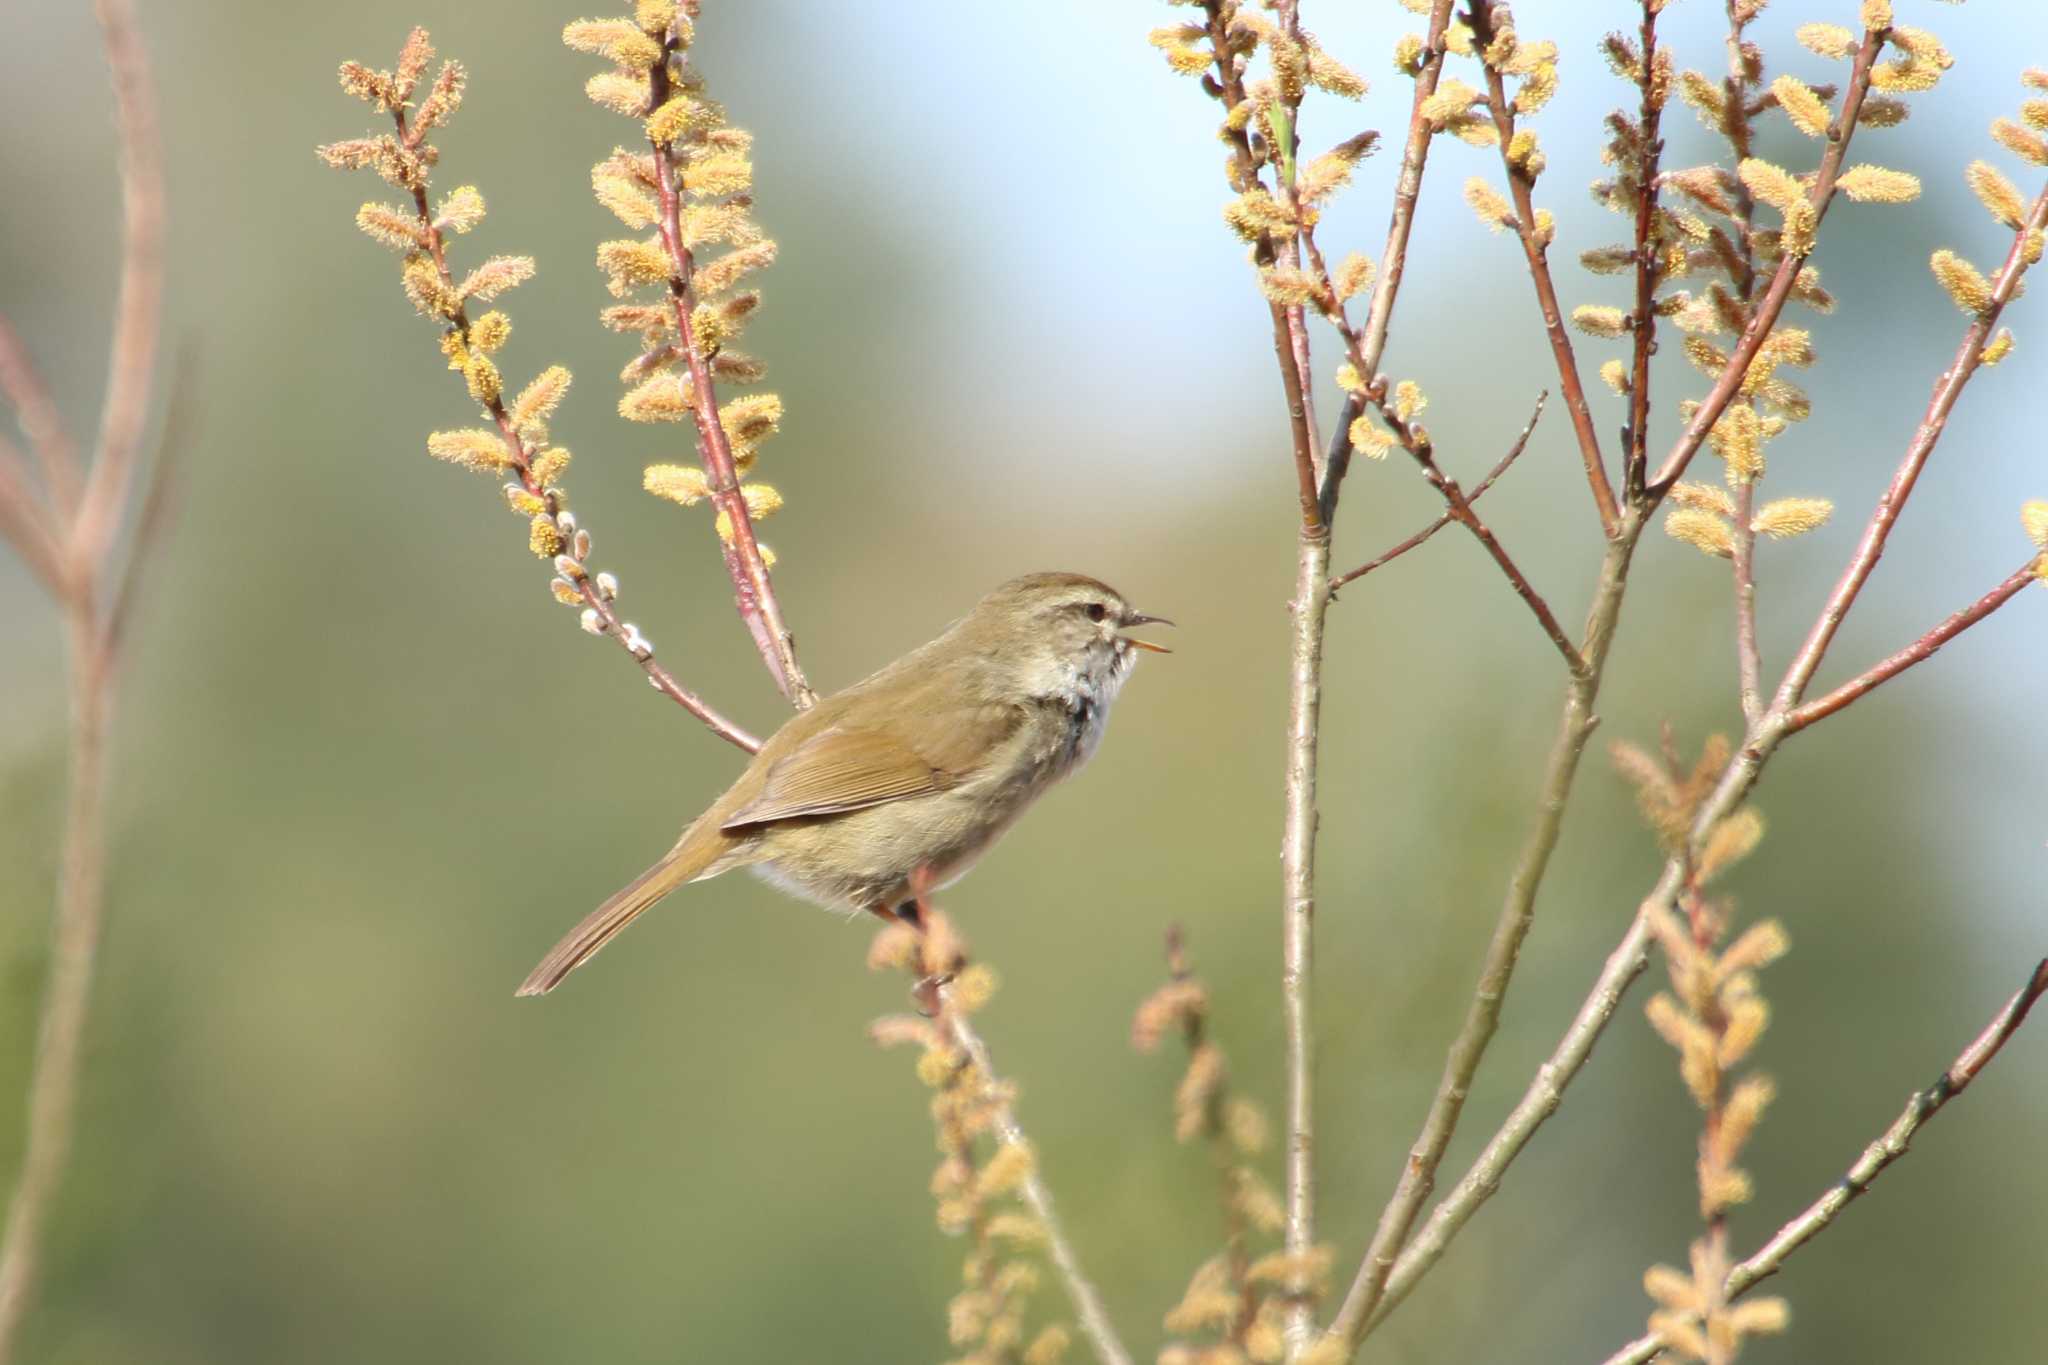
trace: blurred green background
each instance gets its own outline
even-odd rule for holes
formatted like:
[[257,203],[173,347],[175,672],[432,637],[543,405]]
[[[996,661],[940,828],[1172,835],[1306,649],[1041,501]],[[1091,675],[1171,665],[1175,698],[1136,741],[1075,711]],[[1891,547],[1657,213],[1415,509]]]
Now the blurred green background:
[[[867,933],[737,878],[690,890],[545,1004],[514,1003],[510,988],[557,933],[652,857],[735,772],[738,758],[573,627],[489,485],[424,458],[423,435],[471,414],[380,251],[348,223],[375,184],[322,169],[310,147],[369,127],[332,78],[344,56],[385,64],[413,21],[472,68],[440,182],[480,184],[493,213],[460,253],[532,252],[542,274],[510,298],[509,376],[564,361],[581,377],[556,427],[580,458],[569,484],[625,605],[673,669],[758,729],[782,714],[736,621],[705,526],[637,491],[640,464],[681,455],[679,431],[621,424],[592,244],[618,229],[588,198],[586,168],[630,132],[578,93],[591,64],[555,43],[569,10],[532,3],[285,6],[189,0],[145,17],[163,91],[173,213],[168,340],[195,344],[200,418],[174,538],[156,567],[119,718],[111,914],[83,1084],[80,1136],[23,1357],[43,1362],[939,1360],[960,1249],[932,1228],[924,1091],[862,1028],[905,1002],[902,982],[860,969]],[[1038,810],[947,903],[1007,985],[984,1021],[1079,1243],[1140,1352],[1217,1234],[1205,1157],[1170,1140],[1174,1062],[1128,1052],[1128,1012],[1159,976],[1162,928],[1184,922],[1242,1083],[1278,1101],[1277,845],[1292,487],[1262,308],[1226,231],[1214,108],[1144,45],[1166,6],[1057,0],[1030,7],[710,2],[699,51],[714,90],[758,137],[759,214],[784,250],[751,336],[790,412],[761,469],[790,499],[766,534],[813,679],[840,686],[926,638],[996,580],[1035,567],[1086,569],[1181,623],[1173,659],[1146,663],[1093,769]],[[1734,1240],[1749,1248],[1825,1186],[2003,1001],[2044,946],[2043,601],[2034,593],[1924,667],[1787,748],[1761,792],[1772,834],[1730,881],[1745,917],[1782,916],[1795,950],[1765,981],[1777,1013],[1758,1061],[1780,1080]],[[1345,594],[1330,631],[1318,999],[1325,1231],[1349,1268],[1421,1115],[1524,828],[1561,691],[1552,652],[1475,547],[1454,533]],[[1839,207],[1819,259],[1843,307],[1817,322],[1816,418],[1780,442],[1767,489],[1835,498],[1836,524],[1762,555],[1766,666],[1780,667],[1855,538],[1962,327],[1922,264],[1938,244],[1990,261],[2003,244],[1960,180],[2027,62],[2048,63],[2048,20],[2032,6],[1905,4],[1958,54],[1944,86],[1857,153],[1927,180],[1916,207]],[[1597,1359],[1643,1326],[1640,1271],[1694,1236],[1693,1113],[1637,990],[1555,1121],[1370,1356],[1417,1363]],[[1795,1325],[1754,1360],[2034,1359],[2040,1347],[2048,1039],[2026,1035],[1900,1168],[1780,1279]],[[104,71],[85,5],[26,0],[0,16],[0,301],[89,432],[116,280],[118,205]],[[1551,376],[1518,252],[1457,202],[1493,159],[1448,140],[1437,151],[1388,368],[1427,387],[1438,448],[1467,482],[1496,459]],[[1840,679],[1986,589],[2024,556],[2015,510],[2048,489],[2036,435],[2044,350],[2027,300],[2014,358],[1976,383],[1823,679]],[[63,760],[61,656],[53,615],[12,561],[0,565],[0,1172],[12,1173],[45,953]],[[1658,864],[1619,781],[1593,757],[1450,1172],[1460,1169],[1559,1032]],[[1654,534],[1639,557],[1599,741],[1737,728],[1725,568]],[[1579,191],[1598,174],[1596,119],[1624,96],[1593,45],[1632,5],[1527,6],[1523,32],[1565,43],[1563,95],[1542,117],[1566,303],[1623,301],[1572,257],[1623,232]],[[1566,421],[1556,401],[1528,456],[1486,504],[1501,534],[1569,620],[1581,613],[1598,548]],[[1312,105],[1310,143],[1401,125],[1407,97],[1386,56],[1411,18],[1387,3],[1307,5],[1310,26],[1379,86],[1364,106]],[[1365,559],[1434,514],[1420,479],[1392,461],[1352,476],[1338,558]],[[1324,243],[1379,254],[1394,158],[1383,153],[1331,216]],[[1788,70],[1828,78],[1788,31],[1854,5],[1780,4],[1757,29]],[[1666,21],[1686,63],[1720,70],[1719,7],[1690,0]],[[1669,165],[1712,155],[1704,130],[1674,105]],[[1674,364],[1656,410],[1659,442],[1695,378]],[[1813,147],[1772,120],[1765,151],[1808,166]]]

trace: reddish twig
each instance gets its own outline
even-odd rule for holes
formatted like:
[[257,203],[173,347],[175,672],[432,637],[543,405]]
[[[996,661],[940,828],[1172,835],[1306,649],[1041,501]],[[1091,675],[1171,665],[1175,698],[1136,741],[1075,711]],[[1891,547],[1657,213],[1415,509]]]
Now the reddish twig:
[[[674,268],[669,283],[678,349],[689,374],[689,399],[699,438],[699,448],[712,499],[730,525],[731,539],[722,546],[739,610],[780,692],[801,710],[810,706],[816,698],[803,674],[753,528],[752,518],[741,492],[730,442],[719,415],[709,357],[697,336],[692,318],[694,261],[681,233],[679,179],[671,145],[650,140],[656,171],[660,207],[659,236]],[[650,108],[659,108],[670,97],[671,65],[679,51],[673,26],[664,44],[663,58],[650,72]]]
[[[2025,1021],[2034,1004],[2048,992],[2048,959],[2042,960],[2004,1008],[1933,1083],[1910,1097],[1902,1113],[1880,1137],[1866,1147],[1842,1178],[1808,1208],[1787,1223],[1753,1255],[1732,1267],[1722,1282],[1726,1298],[1737,1297],[1778,1272],[1787,1258],[1833,1223],[1847,1206],[1861,1197],[1889,1166],[1906,1154],[1916,1133],[1952,1100],[1961,1094],[1984,1070]],[[1644,1365],[1665,1350],[1661,1336],[1651,1332],[1610,1356],[1604,1365]]]
[[[1333,600],[1338,589],[1364,576],[1425,543],[1455,518],[1447,511],[1426,527],[1359,567],[1331,579],[1329,587]],[[1549,393],[1546,389],[1540,393],[1532,416],[1507,452],[1467,496],[1468,503],[1476,503],[1523,453],[1542,414]]]
[[[1538,235],[1532,191],[1534,182],[1525,165],[1516,165],[1509,153],[1515,130],[1513,106],[1506,92],[1504,75],[1494,64],[1485,64],[1489,108],[1499,136],[1501,158],[1515,209],[1515,232],[1524,252],[1558,374],[1560,390],[1570,417],[1604,535],[1614,535],[1619,513],[1572,346],[1547,261],[1547,245]],[[1494,38],[1494,0],[1475,0],[1470,11],[1474,45],[1484,53]]]
[[1419,426],[1404,421],[1378,391],[1368,394],[1384,421],[1447,506],[1449,515],[1467,528],[1486,549],[1518,595],[1530,609],[1544,633],[1563,658],[1574,677],[1582,676],[1588,667],[1585,658],[1564,631],[1544,598],[1536,591],[1491,530],[1471,507],[1470,498],[1437,466],[1431,441]]
[[1930,658],[1948,642],[1995,611],[2029,585],[2039,580],[2042,570],[2042,556],[2035,555],[1972,605],[1955,613],[1905,647],[1820,698],[1796,706],[1786,719],[1785,734],[1796,732],[1840,710],[1911,667]]
[[1893,478],[1878,503],[1845,570],[1788,669],[1774,699],[1773,710],[1789,713],[1800,701],[1836,633],[1882,555],[1887,540],[1926,463],[1944,433],[1954,407],[1981,364],[1983,349],[2007,303],[2011,300],[2031,262],[2027,258],[2027,241],[2048,222],[2048,190],[2044,190],[2033,202],[1992,285],[1989,302],[1969,326],[1948,369],[1938,379],[1925,414]]

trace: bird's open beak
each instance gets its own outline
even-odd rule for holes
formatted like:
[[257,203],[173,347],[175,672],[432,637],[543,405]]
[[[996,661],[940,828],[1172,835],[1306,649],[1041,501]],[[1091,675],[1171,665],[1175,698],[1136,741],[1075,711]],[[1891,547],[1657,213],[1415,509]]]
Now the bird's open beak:
[[[1165,618],[1138,613],[1132,613],[1120,623],[1126,628],[1150,624],[1173,626],[1173,622]],[[1128,635],[1118,635],[1119,639],[1133,647],[1151,652],[1166,654],[1173,652],[1170,648],[1153,642],[1132,637]]]

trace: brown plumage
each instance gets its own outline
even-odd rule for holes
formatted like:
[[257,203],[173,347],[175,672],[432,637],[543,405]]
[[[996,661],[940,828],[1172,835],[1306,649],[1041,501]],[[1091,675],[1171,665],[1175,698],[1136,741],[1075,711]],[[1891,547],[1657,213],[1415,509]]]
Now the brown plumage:
[[1043,790],[1087,760],[1138,648],[1161,648],[1120,634],[1126,628],[1163,619],[1135,613],[1113,589],[1081,574],[1031,574],[1000,586],[943,635],[793,718],[765,742],[727,792],[686,829],[668,854],[584,919],[548,954],[519,988],[520,996],[545,994],[647,909],[681,885],[745,866],[793,894],[830,907],[886,913],[922,892],[956,881]]

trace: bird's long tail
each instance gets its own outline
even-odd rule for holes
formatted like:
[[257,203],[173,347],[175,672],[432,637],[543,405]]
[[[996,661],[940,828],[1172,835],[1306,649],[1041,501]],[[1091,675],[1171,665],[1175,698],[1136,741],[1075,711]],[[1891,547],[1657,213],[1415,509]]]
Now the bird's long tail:
[[561,939],[519,986],[516,996],[540,996],[549,992],[638,917],[683,884],[707,874],[715,860],[728,849],[730,842],[714,827],[705,831],[693,826],[665,856],[594,910]]

